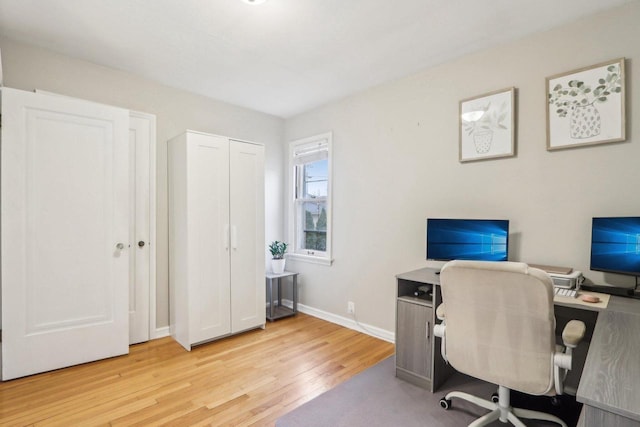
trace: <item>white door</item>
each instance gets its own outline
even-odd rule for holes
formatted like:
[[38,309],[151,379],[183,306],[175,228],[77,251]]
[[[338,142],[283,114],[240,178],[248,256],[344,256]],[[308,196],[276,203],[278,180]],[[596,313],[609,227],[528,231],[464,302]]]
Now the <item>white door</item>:
[[[131,211],[129,241],[133,250],[129,251],[130,270],[129,275],[129,344],[135,344],[149,340],[151,332],[150,323],[155,322],[155,254],[155,217],[156,213],[155,202],[155,158],[156,122],[155,115],[133,111],[129,111],[129,154],[130,164],[129,175],[130,207]],[[36,89],[36,93],[68,98],[67,96],[52,92]]]
[[128,353],[129,214],[129,168],[128,133],[129,111],[68,98],[3,88],[2,93],[1,204],[2,302],[2,376],[4,380]]
[[265,268],[264,255],[265,251],[264,218],[264,146],[231,140],[230,145],[230,186],[231,254],[231,328],[234,333],[265,324]]
[[151,241],[155,225],[152,219],[155,215],[153,191],[153,172],[155,151],[153,147],[155,143],[155,116],[143,113],[131,112],[129,126],[130,174],[130,190],[131,225],[129,239],[131,246],[129,253],[130,268],[129,291],[129,344],[133,344],[148,341],[150,334],[150,285],[155,267],[153,262],[155,241]]

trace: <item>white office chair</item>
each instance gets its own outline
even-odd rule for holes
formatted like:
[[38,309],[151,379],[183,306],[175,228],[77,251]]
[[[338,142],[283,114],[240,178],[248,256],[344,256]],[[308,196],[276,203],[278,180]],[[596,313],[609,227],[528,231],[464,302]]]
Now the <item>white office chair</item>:
[[450,409],[452,397],[466,400],[491,411],[473,422],[468,427],[484,426],[498,419],[504,423],[509,422],[520,427],[526,426],[518,417],[551,421],[567,427],[565,423],[557,417],[546,413],[510,407],[510,389],[533,395],[549,395],[562,394],[562,383],[567,372],[571,367],[571,353],[584,336],[585,326],[583,322],[573,320],[568,323],[563,332],[563,339],[566,349],[556,348],[552,280],[544,271],[529,267],[525,263],[504,262],[451,261],[442,268],[440,278],[443,303],[437,310],[437,316],[444,322],[434,327],[434,335],[442,338],[441,349],[443,357],[458,371],[498,386],[498,398],[490,401],[459,391],[451,391],[440,401],[443,408]]

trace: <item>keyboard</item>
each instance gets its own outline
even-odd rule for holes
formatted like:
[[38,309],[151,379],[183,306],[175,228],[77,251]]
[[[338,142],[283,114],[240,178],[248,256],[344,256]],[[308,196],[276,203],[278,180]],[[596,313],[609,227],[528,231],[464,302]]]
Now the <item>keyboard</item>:
[[574,289],[569,289],[558,287],[554,287],[554,294],[558,296],[562,296],[566,297],[575,298],[577,297],[577,291]]

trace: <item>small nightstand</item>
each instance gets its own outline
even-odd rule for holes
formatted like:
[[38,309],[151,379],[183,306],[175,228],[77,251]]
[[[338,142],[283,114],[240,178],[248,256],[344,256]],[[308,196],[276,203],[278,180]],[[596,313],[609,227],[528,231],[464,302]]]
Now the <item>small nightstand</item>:
[[[268,306],[266,309],[266,317],[270,322],[280,318],[296,315],[297,311],[298,294],[297,283],[297,279],[298,273],[290,272],[285,271],[285,272],[279,274],[267,272],[266,275],[266,290],[268,302]],[[282,305],[282,279],[285,279],[285,282],[291,283],[292,289],[292,307],[290,308]],[[277,304],[276,302],[274,292],[273,293],[274,281],[277,286]]]

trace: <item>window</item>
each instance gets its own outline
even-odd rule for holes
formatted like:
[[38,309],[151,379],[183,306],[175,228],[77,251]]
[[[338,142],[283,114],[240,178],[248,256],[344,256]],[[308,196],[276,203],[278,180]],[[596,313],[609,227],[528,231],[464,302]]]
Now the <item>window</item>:
[[330,265],[331,261],[331,141],[332,137],[331,133],[320,135],[292,142],[290,146],[290,155],[292,194],[290,208],[290,230],[293,249],[290,254],[293,258]]

